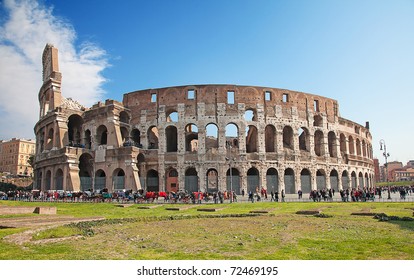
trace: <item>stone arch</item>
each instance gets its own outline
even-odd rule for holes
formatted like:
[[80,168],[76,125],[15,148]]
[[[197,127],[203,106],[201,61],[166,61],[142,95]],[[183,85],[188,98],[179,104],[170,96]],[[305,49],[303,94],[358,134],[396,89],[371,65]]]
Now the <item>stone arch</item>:
[[166,122],[178,122],[179,120],[179,116],[177,111],[173,110],[174,111],[169,111],[167,114],[166,118]]
[[317,130],[315,131],[314,140],[314,146],[315,154],[318,156],[323,156],[324,154],[324,136],[322,131],[321,130]]
[[174,126],[169,126],[165,128],[166,142],[166,151],[169,152],[177,152],[178,150],[178,135],[177,128]]
[[113,190],[116,191],[124,190],[126,188],[125,183],[125,173],[123,169],[119,168],[118,168],[114,170],[113,175]]
[[46,143],[46,150],[49,150],[53,148],[54,142],[54,129],[52,128],[51,127],[48,131]]
[[108,131],[106,126],[104,125],[100,125],[97,129],[97,133],[96,138],[98,145],[106,145],[108,144],[107,140]]
[[292,168],[288,168],[284,170],[284,175],[285,193],[288,194],[294,194],[296,193],[295,186],[295,173],[293,169]]
[[279,191],[279,184],[278,171],[274,168],[269,168],[266,173],[266,184],[268,193],[273,191],[274,193]]
[[356,172],[354,171],[352,172],[351,173],[351,187],[355,189],[357,188],[357,183]]
[[361,142],[359,138],[357,138],[356,141],[356,155],[361,156]]
[[260,191],[260,179],[259,172],[255,167],[251,167],[247,172],[247,191],[250,192],[256,193],[259,189]]
[[349,176],[347,171],[345,169],[342,173],[342,188],[345,190],[350,188]]
[[301,172],[301,189],[303,193],[310,193],[312,189],[312,182],[311,173],[308,168],[303,168]]
[[85,145],[87,149],[92,149],[92,139],[91,132],[89,129],[85,131]]
[[[130,142],[129,133],[128,129],[125,127],[124,126],[120,127],[120,129],[122,142],[125,145]],[[130,143],[129,145],[131,145]]]
[[92,182],[93,164],[93,160],[92,156],[88,153],[84,153],[80,156],[79,160],[78,169],[79,167],[80,188],[81,191],[85,191],[91,189],[92,189]]
[[158,128],[155,126],[151,126],[148,130],[147,136],[148,138],[148,149],[158,149],[159,147],[159,135]]
[[283,147],[289,149],[293,150],[294,149],[293,134],[293,130],[291,126],[285,126],[283,129]]
[[301,151],[305,151],[310,152],[310,135],[309,131],[306,127],[302,127],[298,129],[299,141],[299,148]]
[[189,124],[185,127],[185,131],[186,151],[188,152],[197,152],[198,150],[198,127],[194,124]]
[[332,131],[331,130],[328,134],[328,148],[330,157],[336,158],[338,156],[337,153],[337,141],[335,133]]
[[98,169],[95,173],[94,191],[97,190],[102,190],[106,188],[106,174],[104,170],[100,169]]
[[159,190],[159,175],[157,171],[153,169],[150,169],[147,173],[146,181],[147,191],[150,192],[158,192]]
[[346,141],[346,137],[342,132],[340,135],[340,150],[342,154],[346,154],[347,152]]
[[268,152],[276,152],[276,128],[272,125],[270,124],[266,126],[265,131],[265,151]]
[[141,141],[141,133],[139,129],[135,128],[133,129],[132,130],[130,136],[132,141],[133,141],[134,146],[136,146],[142,148]]
[[52,176],[51,170],[47,170],[46,172],[45,179],[45,190],[52,190],[52,184],[51,180]]
[[119,121],[122,123],[129,124],[130,122],[130,118],[129,114],[125,111],[121,111],[119,115]]
[[212,168],[211,168],[207,170],[206,175],[206,180],[207,192],[210,193],[218,192],[219,191],[218,180],[218,173],[216,169]]
[[196,192],[199,190],[198,173],[194,167],[189,167],[185,172],[185,191],[189,193]]
[[330,173],[330,188],[334,190],[335,191],[339,191],[339,175],[337,171],[338,170],[332,169]]
[[362,140],[362,155],[365,159],[367,156],[367,146],[365,140]]
[[322,169],[318,169],[316,173],[316,181],[317,189],[320,190],[326,189],[326,174],[324,170]]
[[218,127],[217,125],[213,123],[209,123],[206,127],[206,136],[205,143],[206,151],[214,149],[217,149],[219,146],[218,131]]
[[354,155],[355,155],[355,147],[354,140],[352,136],[349,136],[348,141],[349,148],[348,151],[349,149],[349,154]]
[[68,137],[69,145],[72,146],[79,146],[81,143],[81,138],[82,126],[84,122],[82,117],[76,114],[74,114],[68,117]]
[[171,168],[168,169],[166,173],[166,191],[169,192],[178,192],[179,188],[179,186],[178,173],[176,169],[171,167]]
[[257,121],[257,110],[254,108],[249,108],[245,110],[245,112],[244,117],[245,121]]
[[239,147],[238,134],[238,127],[237,125],[233,123],[228,123],[230,124],[227,124],[225,129],[226,145],[227,148],[237,148]]
[[360,172],[358,174],[358,186],[361,190],[362,189],[365,187],[364,184],[364,179],[363,174],[364,173]]
[[252,125],[249,125],[246,129],[246,152],[249,153],[253,153],[258,152],[258,131],[256,127]]
[[241,194],[240,177],[240,173],[238,169],[233,167],[231,169],[229,168],[226,173],[226,187],[227,191],[234,191],[236,195],[240,195]]
[[55,181],[54,179],[55,185],[55,189],[58,190],[63,190],[63,182],[64,184],[63,178],[64,180],[63,174],[63,170],[60,168],[59,167],[55,173]]

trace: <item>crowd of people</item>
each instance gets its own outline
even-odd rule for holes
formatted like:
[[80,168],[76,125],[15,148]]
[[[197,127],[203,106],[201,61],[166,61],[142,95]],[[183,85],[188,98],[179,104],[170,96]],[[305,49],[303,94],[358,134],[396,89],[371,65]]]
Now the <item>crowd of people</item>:
[[[106,189],[96,192],[91,190],[76,192],[65,191],[61,190],[47,191],[31,190],[33,191],[24,191],[20,190],[4,192],[0,192],[0,200],[36,201],[55,202],[115,202],[119,203],[124,202],[134,203],[151,202],[159,202],[162,198],[164,203],[224,203],[225,201],[238,202],[238,197],[235,191],[219,191],[211,193],[203,192],[190,192],[185,191],[171,192],[146,192],[142,190],[137,191],[127,190],[119,190],[111,193]],[[375,201],[375,199],[384,200],[391,198],[391,193],[395,199],[396,194],[399,194],[399,198],[403,201],[414,193],[414,185],[412,186],[403,186],[343,189],[339,191],[340,201],[345,202],[358,202]],[[256,191],[249,191],[247,194],[247,202],[253,202],[267,201],[274,202],[287,202],[284,190],[280,192],[272,190],[269,197],[267,190],[264,188],[256,188]],[[320,202],[338,201],[338,199],[334,199],[337,192],[333,189],[323,189],[319,190],[312,190],[309,194],[309,201]],[[299,189],[297,199],[290,198],[289,201],[307,201],[303,197],[303,193]],[[242,201],[245,201],[245,191],[241,190]]]

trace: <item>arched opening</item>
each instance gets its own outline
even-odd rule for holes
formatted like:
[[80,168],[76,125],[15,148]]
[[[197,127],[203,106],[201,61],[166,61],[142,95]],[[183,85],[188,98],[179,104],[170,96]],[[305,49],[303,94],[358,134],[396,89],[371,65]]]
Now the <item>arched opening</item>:
[[141,141],[141,135],[140,130],[139,130],[135,128],[133,130],[132,128],[131,135],[131,139],[133,142],[134,146],[141,148],[142,148]]
[[272,192],[274,193],[279,191],[279,186],[278,173],[276,169],[274,168],[269,168],[266,173],[266,182],[267,190],[268,192]]
[[370,184],[369,177],[368,173],[365,173],[365,188],[368,188],[366,189],[370,188]]
[[318,127],[323,127],[323,120],[322,116],[318,115],[315,115],[314,118],[313,126]]
[[324,137],[322,131],[318,130],[315,132],[314,139],[314,150],[316,155],[319,156],[323,156],[324,154]]
[[98,145],[107,145],[107,137],[108,133],[107,129],[105,125],[100,125],[97,130],[97,136],[96,138]]
[[303,169],[301,172],[301,189],[303,193],[310,193],[312,189],[311,174],[309,170],[307,169]]
[[147,176],[147,191],[150,192],[158,192],[159,190],[159,175],[157,171],[152,169],[148,171]]
[[246,110],[244,116],[245,121],[257,121],[256,111],[257,110],[253,109],[250,108]]
[[91,132],[90,130],[86,130],[85,133],[85,145],[87,149],[91,149],[92,147],[92,141]]
[[[310,136],[308,128],[302,127],[298,129],[299,141],[299,149],[302,151],[310,152]],[[303,193],[303,190],[302,191]]]
[[168,126],[165,131],[166,137],[166,144],[167,152],[177,152],[178,150],[178,137],[177,128],[174,126]]
[[56,172],[55,177],[55,184],[56,190],[63,190],[63,173],[62,169],[59,168]]
[[52,174],[51,176],[51,172],[49,169],[46,173],[45,182],[45,189],[48,190],[52,190],[51,182]]
[[81,136],[83,121],[82,117],[76,114],[72,115],[68,118],[68,137],[69,145],[72,146],[79,147],[81,144]]
[[206,134],[205,145],[206,151],[215,150],[218,148],[218,129],[217,125],[211,123],[206,126]]
[[330,173],[330,185],[331,189],[336,190],[334,191],[339,191],[339,177],[338,173],[334,168]]
[[293,135],[293,131],[292,127],[288,126],[285,126],[283,130],[283,146],[284,148],[293,150],[294,148]]
[[332,157],[336,158],[337,156],[337,151],[336,136],[334,132],[332,131],[331,130],[328,134],[328,145],[329,153],[330,157]]
[[364,182],[364,178],[362,172],[359,172],[358,177],[359,177],[358,180],[359,178],[358,183],[358,188],[363,189],[365,188]]
[[316,179],[317,189],[320,190],[326,189],[326,174],[324,170],[320,169],[316,171]]
[[247,171],[247,191],[250,192],[255,193],[260,191],[260,181],[259,172],[254,166]]
[[362,154],[364,158],[367,157],[367,146],[365,140],[363,140],[362,143]]
[[198,183],[198,174],[195,168],[191,167],[192,168],[188,168],[185,173],[185,191],[189,193],[196,192],[199,190]]
[[268,152],[276,152],[276,128],[272,125],[267,125],[265,129],[265,151]]
[[125,173],[122,169],[118,168],[119,169],[115,169],[113,173],[113,185],[114,191],[120,191],[125,189]]
[[294,194],[296,193],[295,186],[295,179],[294,170],[290,168],[287,168],[284,173],[284,177],[285,191],[286,194]]
[[229,168],[226,173],[226,187],[227,191],[234,191],[236,195],[237,195],[241,194],[240,179],[240,174],[238,169],[234,168]]
[[129,124],[130,120],[129,114],[127,112],[123,111],[121,111],[119,116],[119,120],[120,122],[125,124]]
[[257,149],[258,143],[258,132],[256,127],[252,125],[249,125],[246,129],[246,152],[249,153],[254,153],[258,151]]
[[349,154],[354,155],[355,155],[355,151],[354,146],[355,148],[354,140],[352,136],[349,136],[349,147],[348,151],[349,149]]
[[210,169],[207,171],[206,178],[207,182],[206,183],[207,188],[207,192],[210,193],[218,192],[219,188],[218,187],[218,173],[216,169]]
[[198,127],[194,124],[188,124],[185,128],[186,147],[186,151],[189,152],[197,152],[198,150]]
[[80,156],[79,161],[79,166],[78,164],[79,169],[80,185],[80,191],[84,191],[92,189],[92,182],[93,160],[91,155],[87,153],[85,153]]
[[355,189],[357,188],[357,180],[356,173],[353,171],[351,174],[351,187]]
[[170,168],[166,174],[166,191],[169,192],[178,192],[179,189],[178,174],[177,170],[174,168]]
[[226,126],[225,130],[226,144],[226,148],[237,149],[238,149],[239,145],[238,136],[238,129],[237,125],[231,123]]
[[158,127],[153,126],[148,129],[147,138],[148,136],[148,149],[158,149],[159,137]]
[[349,182],[349,178],[348,173],[346,170],[342,172],[342,189],[345,190],[350,188]]
[[179,115],[178,114],[176,111],[171,111],[173,112],[170,112],[167,116],[166,122],[178,122]]
[[356,142],[356,154],[359,156],[361,156],[361,143],[359,139],[357,137]]
[[53,148],[54,142],[54,132],[53,128],[50,128],[48,132],[46,144],[46,150],[51,150]]
[[341,133],[340,136],[340,150],[343,156],[347,153],[346,144],[346,139],[345,135]]
[[100,169],[96,171],[95,176],[94,191],[101,190],[106,188],[106,173],[101,169]]

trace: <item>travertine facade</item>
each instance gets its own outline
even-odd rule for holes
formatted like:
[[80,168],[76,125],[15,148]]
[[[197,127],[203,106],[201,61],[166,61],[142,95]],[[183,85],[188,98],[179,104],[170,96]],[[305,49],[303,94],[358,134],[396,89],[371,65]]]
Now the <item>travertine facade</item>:
[[338,101],[320,96],[281,89],[252,86],[222,85],[195,85],[143,90],[125,94],[122,102],[107,100],[88,109],[61,95],[61,75],[58,69],[57,50],[48,44],[43,54],[44,84],[39,93],[40,118],[35,127],[37,142],[36,171],[37,187],[44,190],[51,189],[80,190],[106,188],[110,191],[125,189],[156,191],[197,190],[213,192],[219,190],[250,191],[261,187],[295,194],[300,188],[305,194],[312,189],[330,188],[368,187],[373,185],[374,171],[371,138],[368,123],[363,126],[340,117]]

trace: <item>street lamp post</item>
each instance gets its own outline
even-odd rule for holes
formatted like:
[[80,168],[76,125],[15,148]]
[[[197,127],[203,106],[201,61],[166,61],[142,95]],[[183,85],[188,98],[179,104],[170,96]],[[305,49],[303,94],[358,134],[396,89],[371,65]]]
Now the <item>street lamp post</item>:
[[383,155],[385,159],[385,163],[386,179],[387,184],[388,188],[388,199],[391,199],[390,188],[390,186],[388,186],[388,164],[387,160],[390,155],[387,151],[385,142],[382,138],[380,141],[380,150],[383,151]]

